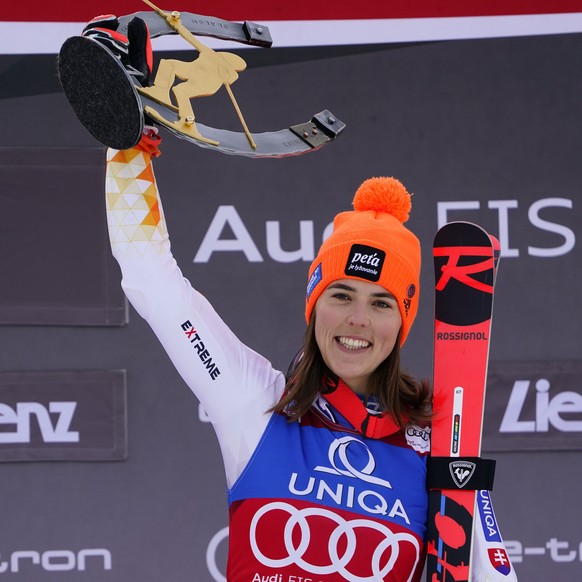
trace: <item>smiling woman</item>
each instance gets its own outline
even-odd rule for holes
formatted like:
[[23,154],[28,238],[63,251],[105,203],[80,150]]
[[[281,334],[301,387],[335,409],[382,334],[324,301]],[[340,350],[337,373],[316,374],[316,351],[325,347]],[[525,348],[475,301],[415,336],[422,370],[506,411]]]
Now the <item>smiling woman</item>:
[[[333,232],[323,244],[311,266],[307,290],[306,317],[309,324],[302,353],[288,383],[285,395],[273,409],[298,419],[308,412],[318,394],[322,392],[322,377],[326,385],[326,399],[337,400],[338,394],[344,394],[351,404],[342,414],[366,436],[374,436],[375,427],[384,426],[382,430],[396,432],[407,425],[426,424],[430,417],[430,391],[427,383],[419,383],[400,369],[400,347],[404,344],[418,308],[420,261],[420,245],[414,234],[404,227],[411,208],[410,196],[403,185],[395,178],[372,178],[362,183],[354,198],[354,211],[340,213],[335,219]],[[350,391],[362,398],[354,400]],[[375,415],[371,415],[370,407],[376,407]]]
[[315,308],[316,315],[315,336],[324,361],[328,368],[338,376],[354,391],[361,394],[366,394],[370,375],[391,353],[398,338],[402,320],[395,297],[375,283],[345,279],[329,285],[320,297]]
[[[166,223],[153,172],[151,150],[152,133],[146,131],[150,144],[123,151],[109,150],[107,176],[108,222],[113,253],[121,265],[123,288],[136,309],[151,325],[183,378],[204,406],[219,438],[229,487],[230,535],[227,581],[234,582],[269,579],[361,580],[418,582],[423,568],[427,512],[426,467],[428,439],[415,436],[428,433],[430,395],[427,383],[418,383],[400,370],[399,352],[417,312],[420,259],[420,246],[415,236],[403,226],[411,203],[404,186],[394,179],[372,179],[360,188],[354,202],[355,210],[336,216],[333,234],[325,241],[310,269],[306,313],[308,324],[306,340],[299,362],[288,379],[270,363],[240,342],[220,319],[206,300],[188,284],[172,257]],[[128,215],[127,204],[136,209]]]
[[368,179],[355,193],[354,210],[337,215],[332,233],[323,244],[309,270],[305,313],[308,324],[304,344],[287,376],[272,367],[271,363],[239,341],[207,301],[184,277],[172,255],[169,236],[152,164],[160,143],[154,128],[146,128],[145,139],[131,150],[108,150],[107,181],[107,211],[111,247],[123,273],[122,286],[133,305],[151,326],[186,383],[203,405],[220,441],[228,488],[229,526],[228,582],[275,580],[317,580],[321,582],[419,582],[428,550],[425,540],[428,508],[427,459],[430,448],[430,391],[428,383],[415,380],[400,368],[400,354],[418,310],[420,262],[420,246],[417,237],[404,226],[412,204],[404,186],[394,178]]

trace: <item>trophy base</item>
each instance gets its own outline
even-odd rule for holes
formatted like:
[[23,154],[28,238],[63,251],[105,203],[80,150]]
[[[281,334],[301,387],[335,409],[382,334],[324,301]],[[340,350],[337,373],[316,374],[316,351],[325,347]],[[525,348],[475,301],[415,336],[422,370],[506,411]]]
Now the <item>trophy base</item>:
[[89,38],[78,36],[67,39],[63,45],[58,55],[58,73],[63,90],[77,117],[89,132],[99,141],[105,145],[117,149],[128,149],[137,144],[141,138],[144,124],[142,105],[133,80],[125,68],[112,52],[99,43]]

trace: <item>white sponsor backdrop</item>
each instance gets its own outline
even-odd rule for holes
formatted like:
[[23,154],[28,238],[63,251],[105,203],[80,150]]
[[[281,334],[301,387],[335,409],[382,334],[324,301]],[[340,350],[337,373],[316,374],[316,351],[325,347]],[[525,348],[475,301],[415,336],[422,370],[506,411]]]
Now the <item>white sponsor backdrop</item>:
[[[261,21],[270,31],[275,47],[327,46],[411,42],[480,38],[508,37],[530,35],[568,34],[582,31],[582,13],[538,14],[435,18],[383,18],[348,20],[329,20]],[[46,54],[57,53],[67,38],[80,34],[86,22],[0,22],[0,54]],[[156,40],[156,48],[161,51],[184,50],[184,40],[174,35],[169,35]],[[238,44],[210,39],[204,43],[216,49],[224,50],[241,47]]]
[[[580,272],[581,96],[582,35],[561,35],[387,45],[276,49],[244,52],[250,67],[233,87],[252,131],[265,131],[304,121],[326,107],[348,124],[345,135],[318,153],[284,160],[251,160],[217,154],[164,135],[163,156],[155,163],[176,256],[187,276],[211,299],[230,326],[249,344],[284,369],[300,342],[304,327],[302,311],[307,265],[334,213],[347,208],[357,184],[371,175],[397,175],[414,194],[410,227],[420,235],[424,250],[420,314],[405,349],[405,364],[421,376],[430,376],[432,317],[430,247],[433,234],[445,219],[475,220],[500,237],[503,246],[490,356],[497,374],[489,395],[496,408],[488,425],[485,445],[499,462],[494,497],[499,523],[521,580],[578,580],[582,566],[578,483],[582,477],[578,447],[558,444],[576,442],[580,432]],[[1,371],[126,370],[129,457],[123,462],[3,463],[1,493],[0,572],[18,581],[222,581],[227,542],[224,476],[213,431],[144,322],[130,309],[128,325],[118,327],[0,326],[0,367]],[[1,147],[22,148],[34,160],[34,148],[99,147],[76,121],[56,83],[53,55],[0,58]],[[211,125],[234,126],[237,122],[223,95],[197,103],[197,118]],[[50,246],[52,238],[15,237],[0,250],[3,264]],[[92,219],[66,209],[54,232],[76,244]],[[60,278],[71,286],[75,279],[56,261],[29,272],[32,287]],[[79,197],[100,196],[101,185],[78,177],[70,182],[70,193]],[[523,443],[500,448],[506,433],[499,430],[505,414],[507,426]],[[55,194],[49,181],[39,185],[49,201]],[[95,271],[87,262],[75,277]],[[573,364],[564,374],[558,370],[565,360]],[[524,447],[531,435],[540,446]],[[9,203],[1,221],[11,221]],[[29,220],[43,221],[42,209]],[[230,239],[227,251],[216,241]],[[10,197],[8,186],[0,195]]]
[[[429,41],[582,33],[582,10],[577,0],[538,0],[534,3],[523,0],[508,0],[500,4],[489,0],[475,0],[469,4],[458,0],[436,3],[431,0],[419,0],[413,3],[387,3],[381,0],[370,0],[364,4],[346,3],[332,5],[324,0],[314,0],[275,4],[266,0],[254,0],[243,5],[235,0],[216,0],[210,7],[203,4],[193,6],[185,2],[176,2],[171,9],[215,16],[236,21],[250,20],[269,26],[275,47],[328,46]],[[86,22],[98,14],[124,15],[150,9],[147,5],[139,0],[88,0],[78,4],[64,3],[48,4],[40,0],[29,0],[24,11],[17,3],[5,6],[0,17],[0,54],[56,54],[67,37],[79,34]],[[176,35],[167,35],[157,41],[157,50],[184,50],[184,41]],[[208,39],[212,47],[231,48],[236,45]]]

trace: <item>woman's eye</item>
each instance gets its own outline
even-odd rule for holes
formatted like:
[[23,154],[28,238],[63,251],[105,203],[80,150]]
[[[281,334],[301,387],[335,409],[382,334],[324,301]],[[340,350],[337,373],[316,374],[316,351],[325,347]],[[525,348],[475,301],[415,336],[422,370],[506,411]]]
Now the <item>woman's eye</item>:
[[375,302],[375,305],[380,308],[385,309],[385,308],[389,309],[393,307],[392,304],[386,301],[382,301],[380,300]]
[[350,299],[349,295],[348,295],[345,293],[341,293],[337,292],[339,293],[334,293],[332,297],[337,299],[340,300],[345,301]]

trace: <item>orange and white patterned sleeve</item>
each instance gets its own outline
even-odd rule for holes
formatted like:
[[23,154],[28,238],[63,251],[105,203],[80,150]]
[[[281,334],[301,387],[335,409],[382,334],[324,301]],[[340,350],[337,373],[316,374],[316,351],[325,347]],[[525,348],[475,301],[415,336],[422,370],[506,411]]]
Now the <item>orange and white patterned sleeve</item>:
[[122,286],[133,307],[147,321],[162,344],[182,378],[202,403],[214,426],[221,446],[229,485],[233,483],[246,464],[271,416],[265,412],[279,400],[284,386],[284,376],[273,369],[269,362],[239,341],[206,300],[183,276],[171,253],[170,242],[150,155],[137,149],[107,151],[106,196],[107,219],[112,251],[122,270]]
[[107,169],[106,200],[109,235],[114,254],[118,257],[137,255],[143,256],[149,253],[161,254],[164,246],[168,244],[168,235],[158,195],[150,155],[137,149],[119,151],[109,149],[107,156]]

